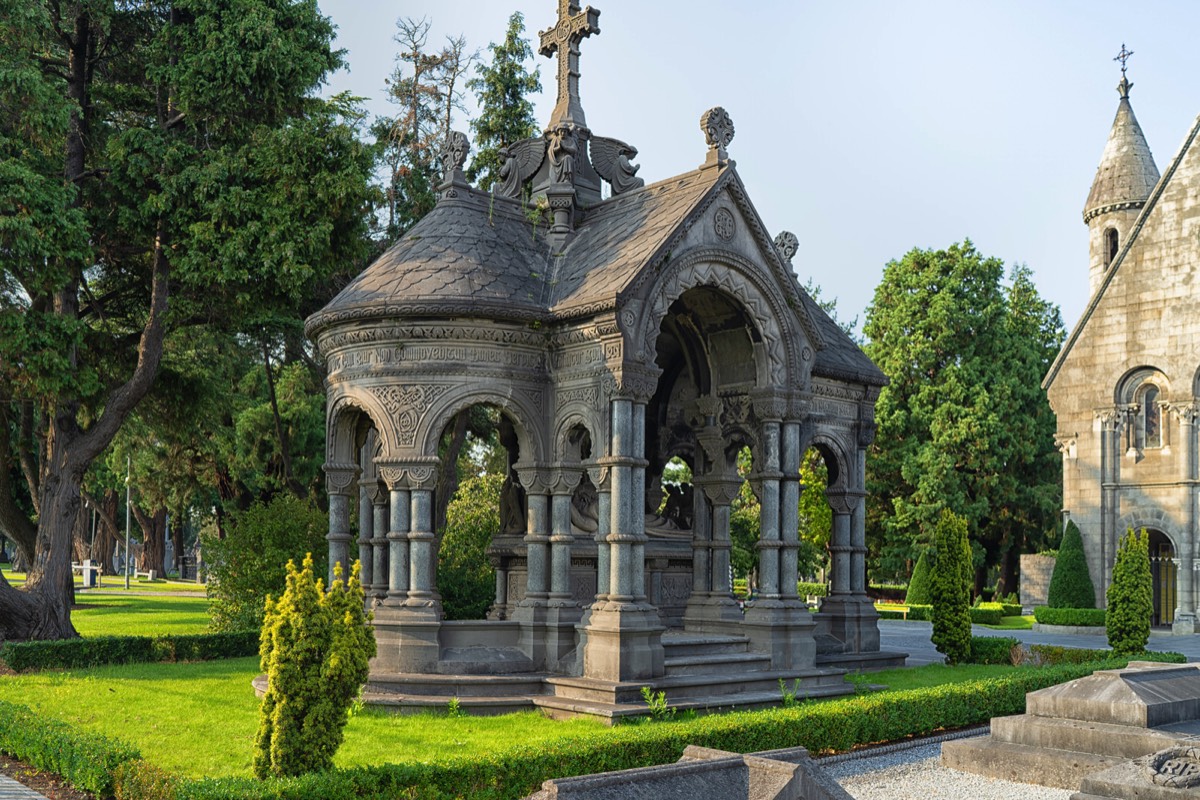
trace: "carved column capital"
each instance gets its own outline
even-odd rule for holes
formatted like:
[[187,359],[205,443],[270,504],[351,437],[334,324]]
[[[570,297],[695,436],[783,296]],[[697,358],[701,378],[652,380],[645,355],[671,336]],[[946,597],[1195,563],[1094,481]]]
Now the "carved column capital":
[[326,477],[327,493],[331,495],[348,495],[350,487],[361,471],[357,464],[347,463],[328,462],[322,466]]
[[835,513],[850,514],[862,502],[866,495],[865,491],[846,489],[839,489],[825,493],[828,503]]
[[549,471],[548,478],[548,489],[551,494],[560,495],[571,495],[582,481],[583,471],[581,467],[562,466]]
[[702,490],[710,501],[717,506],[730,505],[740,491],[742,480],[726,478],[704,478],[694,479],[693,485]]
[[1181,422],[1190,425],[1195,425],[1200,415],[1200,403],[1193,401],[1187,403],[1171,404],[1171,408],[1178,414]]
[[762,422],[782,422],[787,415],[788,401],[784,393],[768,390],[755,392],[751,397],[752,408],[757,418]]
[[379,477],[390,490],[432,490],[436,485],[440,461],[435,457],[400,461],[380,460],[375,461]]
[[641,403],[646,403],[652,398],[657,388],[662,371],[641,366],[623,365],[612,369],[603,382],[605,395],[610,398],[625,398]]
[[531,494],[545,494],[549,493],[554,481],[551,469],[542,464],[524,463],[517,463],[513,468],[518,480],[525,491]]
[[594,462],[590,462],[583,465],[591,482],[599,492],[604,492],[609,491],[611,487],[611,467]]

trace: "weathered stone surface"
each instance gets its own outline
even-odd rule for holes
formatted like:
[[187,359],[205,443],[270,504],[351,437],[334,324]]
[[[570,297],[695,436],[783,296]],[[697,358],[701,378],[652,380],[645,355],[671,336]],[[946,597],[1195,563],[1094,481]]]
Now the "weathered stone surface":
[[[1071,800],[1183,800],[1200,796],[1200,788],[1194,779],[1200,779],[1200,761],[1196,761],[1194,756],[1190,759],[1181,759],[1177,749],[1144,757],[1117,765],[1083,779],[1080,792],[1073,795]],[[1200,743],[1200,737],[1194,737],[1184,750],[1196,753]],[[1162,761],[1167,761],[1170,767],[1164,771]]]
[[1153,728],[1200,718],[1200,665],[1165,665],[1148,662],[1131,662],[1126,669],[1098,671],[1090,676],[1030,693],[1027,697],[1026,714],[1044,717]]

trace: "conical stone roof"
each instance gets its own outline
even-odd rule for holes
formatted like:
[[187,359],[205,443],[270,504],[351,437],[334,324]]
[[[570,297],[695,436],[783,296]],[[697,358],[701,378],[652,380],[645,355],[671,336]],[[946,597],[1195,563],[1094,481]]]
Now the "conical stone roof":
[[1129,90],[1133,84],[1123,77],[1118,89],[1121,99],[1095,178],[1085,205],[1084,223],[1107,211],[1142,207],[1161,176],[1129,100]]

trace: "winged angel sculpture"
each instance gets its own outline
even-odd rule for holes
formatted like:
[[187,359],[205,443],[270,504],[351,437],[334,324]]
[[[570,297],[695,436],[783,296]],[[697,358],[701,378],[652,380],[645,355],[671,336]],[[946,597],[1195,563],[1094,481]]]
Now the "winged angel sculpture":
[[502,161],[496,191],[499,195],[512,198],[520,198],[524,184],[540,167],[546,155],[547,144],[543,137],[533,137],[500,149],[499,154]]
[[635,176],[640,166],[632,163],[632,159],[637,157],[638,150],[627,143],[615,139],[603,137],[592,137],[590,151],[593,167],[600,176],[611,184],[613,196],[645,186],[644,180]]

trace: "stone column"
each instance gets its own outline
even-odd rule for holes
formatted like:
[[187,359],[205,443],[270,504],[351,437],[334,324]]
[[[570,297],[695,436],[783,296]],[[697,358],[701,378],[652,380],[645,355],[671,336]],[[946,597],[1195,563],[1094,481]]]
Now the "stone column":
[[1189,404],[1177,409],[1180,421],[1180,445],[1183,449],[1185,466],[1183,475],[1188,496],[1187,509],[1187,526],[1181,539],[1179,554],[1178,604],[1172,632],[1183,635],[1195,634],[1197,630],[1196,611],[1196,550],[1198,534],[1197,481],[1200,476],[1200,455],[1197,438],[1197,418],[1200,413],[1200,406]]
[[343,572],[348,574],[351,536],[350,529],[350,516],[352,497],[352,485],[360,470],[356,464],[326,463],[323,468],[326,475],[327,491],[329,502],[329,531],[327,536],[329,569],[327,582],[332,586],[334,566],[341,563]]
[[610,533],[608,537],[610,548],[610,601],[617,603],[631,603],[635,601],[635,574],[633,546],[639,538],[634,519],[635,514],[634,481],[632,459],[634,437],[632,429],[633,418],[632,401],[627,398],[616,398],[611,402],[612,426],[612,457],[610,461],[611,484]]
[[583,474],[577,469],[561,468],[555,471],[551,488],[551,534],[549,538],[550,550],[550,589],[548,598],[551,606],[567,606],[578,605],[572,600],[571,581],[571,551],[574,538],[571,528],[571,503],[574,490],[580,483]]
[[1117,539],[1120,534],[1117,530],[1118,506],[1119,502],[1117,489],[1120,473],[1120,462],[1123,451],[1121,438],[1123,418],[1126,412],[1114,408],[1099,413],[1101,432],[1101,525],[1100,548],[1100,575],[1094,576],[1100,605],[1104,605],[1107,589],[1111,581],[1111,574],[1116,549]]
[[496,556],[491,562],[495,570],[494,599],[491,608],[487,611],[486,618],[490,620],[503,620],[507,618],[507,593],[508,573],[505,562]]
[[[388,596],[390,581],[388,559],[389,541],[387,535],[389,531],[389,494],[375,481],[370,490],[373,514],[373,521],[371,542],[373,553],[370,581],[371,593],[379,602]],[[369,583],[364,576],[361,583],[365,588]]]
[[440,619],[441,613],[440,597],[434,583],[436,571],[436,537],[433,527],[432,503],[437,474],[435,466],[407,467],[410,490],[410,530],[408,537],[410,552],[410,579],[408,596],[404,605],[410,609],[419,609]]
[[389,522],[387,540],[389,549],[388,592],[385,604],[391,606],[403,606],[406,600],[410,583],[410,553],[408,535],[411,529],[410,521],[411,499],[404,471],[394,466],[379,466],[379,474],[389,491]]
[[527,574],[525,598],[519,604],[524,607],[545,606],[549,595],[549,554],[550,528],[548,486],[549,481],[547,471],[539,467],[518,465],[515,470],[526,494],[526,533],[524,540],[526,547]]
[[372,507],[371,491],[366,480],[359,482],[359,492],[358,515],[359,524],[358,551],[358,560],[360,564],[360,581],[367,595],[371,594],[370,590],[373,574],[372,540],[374,535],[374,517]]
[[633,505],[630,514],[633,525],[634,540],[632,544],[633,587],[634,601],[638,603],[646,603],[645,546],[648,538],[645,532],[646,496],[646,469],[648,462],[645,458],[645,417],[646,403],[636,399],[632,404],[632,444],[633,461],[631,467],[631,479],[632,489],[630,499]]
[[761,598],[765,601],[778,601],[781,596],[780,563],[781,537],[780,502],[780,482],[782,475],[780,468],[780,424],[772,419],[764,423],[761,429],[762,444],[761,453],[763,463],[757,471],[756,479],[759,485],[760,515],[760,539],[758,543],[760,584]]
[[830,595],[852,595],[851,576],[851,507],[853,499],[845,490],[834,490],[827,493],[827,498],[832,511],[832,528],[829,548],[832,563]]
[[610,599],[611,573],[611,551],[608,537],[611,532],[611,495],[610,470],[605,467],[588,465],[587,469],[589,478],[597,490],[597,529],[594,535],[597,552],[597,589],[593,605],[594,609],[602,607]]
[[798,506],[801,489],[799,472],[802,455],[800,451],[800,425],[796,422],[787,422],[782,427],[781,462],[782,480],[780,494],[780,525],[782,545],[780,571],[781,595],[789,605],[798,605],[802,603],[797,591],[798,578],[799,522]]

